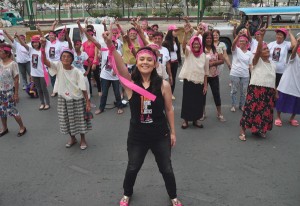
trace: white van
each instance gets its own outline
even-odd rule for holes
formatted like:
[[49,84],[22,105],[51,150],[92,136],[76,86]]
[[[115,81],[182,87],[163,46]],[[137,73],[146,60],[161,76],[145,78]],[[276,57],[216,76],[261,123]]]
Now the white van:
[[[68,24],[70,25],[66,25],[67,31],[68,29],[70,39],[71,39],[73,43],[76,40],[80,40],[82,39],[80,35],[80,31],[77,24]],[[104,26],[101,24],[92,24],[96,33],[96,37],[95,37],[99,43],[105,42],[104,41],[102,35],[102,34],[104,31]],[[57,34],[62,31],[65,27],[65,26],[60,26],[55,29],[56,34]],[[82,27],[85,28],[85,24],[81,24]],[[48,35],[48,34],[46,34],[45,36],[47,39]]]

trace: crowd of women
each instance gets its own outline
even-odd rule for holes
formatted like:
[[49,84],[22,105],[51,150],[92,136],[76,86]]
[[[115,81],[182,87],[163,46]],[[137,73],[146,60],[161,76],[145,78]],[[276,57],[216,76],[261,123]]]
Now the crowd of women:
[[[129,102],[131,113],[130,126],[128,134],[127,149],[129,159],[123,185],[124,193],[119,206],[128,206],[137,175],[143,163],[148,150],[152,151],[164,180],[168,194],[174,206],[182,206],[181,202],[177,199],[175,178],[171,162],[171,147],[176,145],[176,137],[172,102],[177,75],[183,82],[181,117],[183,121],[181,128],[187,130],[191,121],[195,127],[202,128],[206,115],[206,96],[210,85],[216,108],[216,119],[222,122],[226,121],[222,111],[219,76],[225,63],[230,71],[231,112],[235,112],[238,107],[242,112],[239,140],[246,141],[246,129],[250,129],[253,135],[266,137],[266,132],[271,130],[273,125],[273,108],[276,107],[277,114],[274,122],[276,126],[282,126],[281,112],[292,114],[288,122],[293,126],[300,126],[295,116],[300,113],[300,36],[297,40],[291,31],[284,28],[275,30],[275,41],[268,43],[264,42],[266,27],[259,28],[252,39],[247,24],[234,35],[232,46],[232,63],[229,59],[226,46],[219,39],[221,31],[209,29],[208,25],[202,22],[195,27],[185,18],[182,46],[178,39],[178,29],[176,25],[169,25],[166,33],[161,32],[157,24],[150,26],[147,21],[137,18],[132,20],[132,26],[128,31],[124,31],[118,21],[107,26],[104,21],[103,42],[96,38],[93,25],[86,25],[84,29],[78,20],[77,22],[82,38],[71,42],[66,28],[58,33],[54,32],[56,21],[49,33],[49,40],[45,39],[38,25],[39,35],[32,36],[29,45],[25,41],[25,36],[15,33],[13,37],[4,31],[5,36],[10,40],[12,44],[4,43],[0,44],[0,110],[2,125],[0,137],[8,133],[7,116],[13,116],[20,126],[18,137],[23,135],[27,132],[17,108],[20,72],[23,88],[29,95],[40,99],[39,110],[50,110],[50,96],[57,96],[59,124],[61,132],[70,136],[65,146],[69,148],[77,143],[76,135],[80,134],[80,149],[85,150],[87,146],[85,135],[91,128],[91,120],[93,116],[91,112],[92,84],[92,76],[95,81],[100,99],[99,107],[95,112],[96,116],[104,112],[110,85],[113,87],[118,115],[123,113],[122,98],[126,97]],[[51,81],[53,89],[49,96],[48,87]],[[14,60],[12,53],[13,46],[17,52]],[[292,49],[291,56],[287,54]],[[177,70],[182,63],[182,69]],[[184,62],[180,57],[184,55]],[[289,36],[289,41],[285,40]]]

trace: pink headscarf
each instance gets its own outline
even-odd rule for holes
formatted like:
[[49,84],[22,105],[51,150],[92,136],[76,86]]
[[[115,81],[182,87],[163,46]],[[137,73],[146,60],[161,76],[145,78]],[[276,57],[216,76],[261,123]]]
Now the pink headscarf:
[[[203,49],[201,40],[198,36],[194,36],[190,39],[189,43],[189,47],[190,45],[191,50],[195,57],[199,57],[203,52]],[[194,42],[194,41],[198,41],[200,45],[200,47],[199,51],[195,51],[192,45]]]

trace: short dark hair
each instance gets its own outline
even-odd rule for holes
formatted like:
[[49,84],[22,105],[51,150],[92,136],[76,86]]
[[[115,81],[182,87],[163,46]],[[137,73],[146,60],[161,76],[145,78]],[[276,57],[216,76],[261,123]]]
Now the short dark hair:
[[153,37],[160,36],[163,38],[164,36],[165,35],[161,32],[154,32]]

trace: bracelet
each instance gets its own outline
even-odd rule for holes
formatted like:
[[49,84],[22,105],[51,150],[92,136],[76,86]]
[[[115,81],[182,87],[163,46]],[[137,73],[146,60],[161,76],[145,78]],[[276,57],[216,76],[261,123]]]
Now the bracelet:
[[109,46],[108,49],[109,53],[111,53],[116,49],[114,45],[113,44]]

